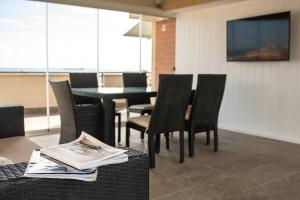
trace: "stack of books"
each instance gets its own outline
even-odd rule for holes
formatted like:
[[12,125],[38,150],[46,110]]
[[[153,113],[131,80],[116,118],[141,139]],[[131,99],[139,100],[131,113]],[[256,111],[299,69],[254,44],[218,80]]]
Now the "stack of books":
[[24,175],[25,177],[36,178],[46,178],[69,179],[73,179],[85,181],[96,181],[98,172],[97,168],[100,166],[128,162],[128,155],[126,154],[126,150],[115,148],[105,144],[84,132],[81,135],[78,139],[69,143],[43,148],[39,150],[34,150]]

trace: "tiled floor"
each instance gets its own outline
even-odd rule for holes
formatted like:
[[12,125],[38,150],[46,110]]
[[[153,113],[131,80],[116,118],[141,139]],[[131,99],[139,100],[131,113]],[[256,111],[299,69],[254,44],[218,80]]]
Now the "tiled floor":
[[[154,200],[300,200],[300,145],[293,144],[271,140],[243,134],[220,130],[220,141],[219,152],[214,153],[211,146],[204,145],[205,138],[203,133],[196,136],[196,146],[194,158],[189,158],[187,154],[187,139],[185,144],[186,154],[184,164],[179,164],[179,149],[178,134],[174,133],[174,136],[170,138],[170,149],[168,152],[165,148],[164,138],[162,136],[161,153],[156,158],[156,168],[150,171],[150,198]],[[46,146],[57,143],[59,135],[53,133],[49,135],[31,136],[31,139],[42,146]],[[146,152],[147,150],[147,142],[140,141],[139,133],[134,134],[133,131],[131,139],[131,147]],[[124,146],[124,135],[123,135],[121,146]],[[123,127],[122,133],[126,132]]]

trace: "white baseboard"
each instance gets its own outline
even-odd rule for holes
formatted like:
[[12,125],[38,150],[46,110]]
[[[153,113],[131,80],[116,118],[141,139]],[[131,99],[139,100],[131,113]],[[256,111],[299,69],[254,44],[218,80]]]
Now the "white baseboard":
[[291,143],[300,144],[300,138],[296,138],[287,136],[280,136],[271,134],[261,133],[253,131],[243,129],[234,127],[221,124],[219,124],[219,128],[222,129],[226,130],[240,133],[245,134],[257,136],[270,139],[282,141]]

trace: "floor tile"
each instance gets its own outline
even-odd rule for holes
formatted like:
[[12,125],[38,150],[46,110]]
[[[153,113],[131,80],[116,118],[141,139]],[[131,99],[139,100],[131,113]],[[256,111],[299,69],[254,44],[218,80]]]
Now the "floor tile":
[[[150,170],[149,174],[150,184],[150,198],[154,200],[300,200],[300,145],[293,144],[224,130],[219,130],[219,136],[220,140],[218,152],[213,152],[213,145],[209,146],[205,145],[205,134],[197,134],[195,142],[195,156],[191,158],[188,155],[187,134],[185,134],[185,163],[179,164],[179,142],[178,133],[174,133],[170,138],[170,150],[166,150],[165,145],[165,138],[161,135],[161,152],[156,155],[156,168]],[[33,116],[25,121],[27,129],[27,136],[42,147],[58,144],[59,138],[59,125],[49,132],[46,130],[34,130],[39,128],[39,122],[46,119],[44,117]],[[143,140],[140,139],[140,133],[133,130],[130,138],[131,148],[147,153],[147,137]],[[122,138],[121,143],[117,146],[125,146],[125,129],[123,126],[122,131]],[[57,116],[53,118],[59,119]]]
[[204,195],[200,194],[198,188],[196,188],[192,187],[194,188],[189,188],[185,190],[177,192],[172,194],[166,195],[160,198],[157,198],[157,200],[213,200],[213,199]]

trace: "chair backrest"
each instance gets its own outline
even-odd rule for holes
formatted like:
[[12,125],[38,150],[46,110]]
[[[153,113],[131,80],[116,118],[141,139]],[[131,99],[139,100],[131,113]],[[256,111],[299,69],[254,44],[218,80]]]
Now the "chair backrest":
[[76,125],[75,108],[75,104],[71,90],[70,86],[68,81],[49,81],[55,95],[61,120],[61,127],[60,144],[63,143],[69,142],[77,138],[76,131]]
[[70,73],[69,75],[71,87],[74,88],[97,88],[98,86],[98,84],[97,73]]
[[147,87],[147,78],[146,73],[123,73],[123,86],[126,87]]
[[166,133],[174,131],[179,131],[184,130],[185,115],[190,98],[191,92],[192,83],[193,75],[159,75],[159,84],[158,93],[156,101],[151,117],[148,130],[148,133],[153,134]]
[[[126,87],[147,87],[147,78],[146,73],[123,73],[123,86]],[[132,105],[141,104],[145,104],[150,103],[150,98],[143,95],[138,96],[138,95],[133,98],[128,98],[127,101],[127,105],[128,107]]]
[[[97,88],[98,86],[98,84],[97,73],[70,73],[69,75],[71,87],[74,88]],[[76,104],[92,104],[96,103],[96,100],[91,98],[84,97],[78,96],[74,96],[74,100]]]
[[194,97],[190,115],[190,121],[193,126],[201,126],[216,125],[218,121],[218,117],[221,104],[224,92],[226,80],[226,74],[199,74],[198,77],[197,88]]

